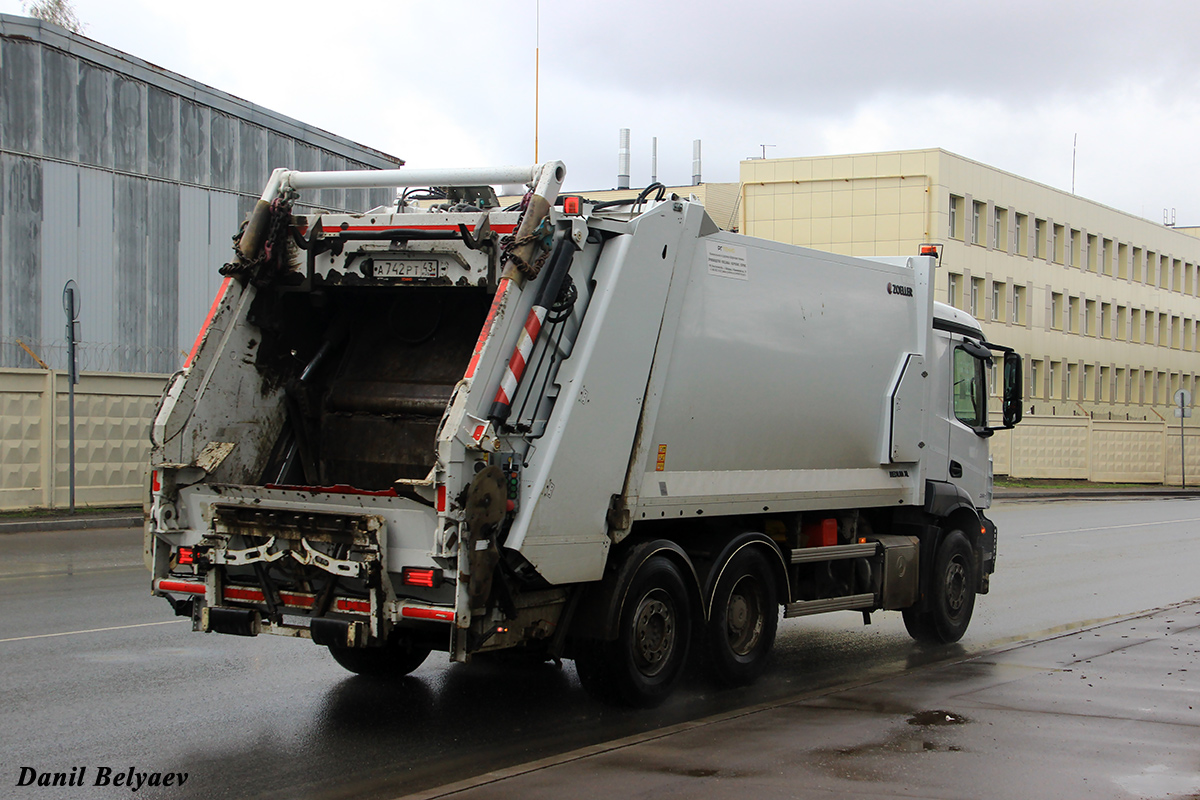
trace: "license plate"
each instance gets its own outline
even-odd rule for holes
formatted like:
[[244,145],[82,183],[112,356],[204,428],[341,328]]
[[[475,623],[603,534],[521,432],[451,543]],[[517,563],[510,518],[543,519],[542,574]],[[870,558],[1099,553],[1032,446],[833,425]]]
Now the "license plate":
[[403,279],[430,279],[440,277],[443,273],[440,263],[437,259],[423,259],[421,260],[377,260],[373,262],[373,277],[378,278]]

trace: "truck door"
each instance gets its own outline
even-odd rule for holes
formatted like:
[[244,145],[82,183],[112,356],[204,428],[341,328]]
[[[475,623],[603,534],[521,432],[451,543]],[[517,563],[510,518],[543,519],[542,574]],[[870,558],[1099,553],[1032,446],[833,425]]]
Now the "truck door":
[[990,351],[974,341],[956,334],[952,336],[951,363],[951,386],[948,452],[949,480],[964,490],[979,508],[989,505],[991,485],[991,470],[987,438],[992,434],[988,427],[987,403],[988,391],[988,366],[991,361]]

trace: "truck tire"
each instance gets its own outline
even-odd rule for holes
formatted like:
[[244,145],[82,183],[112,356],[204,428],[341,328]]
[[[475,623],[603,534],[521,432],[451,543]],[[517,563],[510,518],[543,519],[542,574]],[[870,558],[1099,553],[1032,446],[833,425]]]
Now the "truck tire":
[[391,643],[381,647],[353,648],[328,645],[328,649],[336,662],[349,671],[359,675],[375,677],[401,677],[414,671],[422,664],[431,652],[431,648],[407,643]]
[[604,701],[645,708],[657,706],[668,696],[681,676],[688,657],[692,619],[688,590],[679,568],[668,557],[652,556],[641,566],[630,584],[621,613],[615,640],[582,642],[576,654],[576,668],[584,688]]
[[959,641],[965,633],[972,615],[976,591],[977,579],[972,549],[965,535],[960,530],[952,530],[943,539],[938,548],[933,572],[928,588],[931,603],[929,611],[919,611],[914,608],[904,609],[903,616],[906,628],[911,636],[920,643],[947,644]]
[[720,683],[731,686],[747,685],[757,679],[766,668],[776,634],[779,610],[776,582],[772,567],[758,547],[743,547],[723,567],[712,596],[710,619],[707,626],[706,647],[710,670]]

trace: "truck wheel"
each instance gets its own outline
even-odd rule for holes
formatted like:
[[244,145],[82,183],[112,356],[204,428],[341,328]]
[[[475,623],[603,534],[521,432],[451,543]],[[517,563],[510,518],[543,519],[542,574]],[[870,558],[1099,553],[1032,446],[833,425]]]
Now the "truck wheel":
[[630,585],[621,614],[616,639],[610,642],[596,641],[582,644],[576,658],[576,668],[585,689],[601,699],[639,707],[656,707],[669,695],[682,673],[688,657],[692,619],[687,586],[677,566],[667,558],[655,555],[642,565]]
[[336,662],[349,671],[361,675],[376,677],[398,677],[406,675],[417,669],[425,660],[431,652],[431,648],[407,643],[391,643],[381,647],[353,648],[328,645],[328,649]]
[[710,666],[717,680],[724,684],[733,686],[749,684],[758,678],[766,667],[776,634],[779,610],[775,577],[770,564],[757,547],[746,547],[736,553],[723,568],[712,598],[711,617],[707,626],[707,647]]
[[932,595],[930,610],[923,612],[905,608],[903,613],[906,628],[912,637],[918,641],[938,644],[958,642],[965,633],[972,615],[977,582],[972,548],[962,531],[954,530],[946,535],[939,546],[929,588]]

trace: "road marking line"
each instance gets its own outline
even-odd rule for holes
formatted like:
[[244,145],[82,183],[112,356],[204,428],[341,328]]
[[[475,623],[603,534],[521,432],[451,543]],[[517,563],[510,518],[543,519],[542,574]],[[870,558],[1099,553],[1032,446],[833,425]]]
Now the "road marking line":
[[1080,528],[1027,534],[1023,534],[1020,538],[1030,538],[1069,533],[1074,533],[1146,527],[1156,525],[1178,524],[1188,522],[1200,522],[1200,518],[1188,518],[1184,519],[1134,523],[1132,524],[1114,525],[1086,528]]
[[71,577],[121,571],[145,570],[144,566],[138,564],[134,565],[103,567],[87,567],[69,570],[63,570],[43,572],[0,574],[0,581],[37,578],[66,577]]
[[0,639],[0,643],[55,637],[80,634],[102,632],[171,624],[188,621],[190,620],[170,620],[166,621],[97,628],[84,630],[16,637]]

